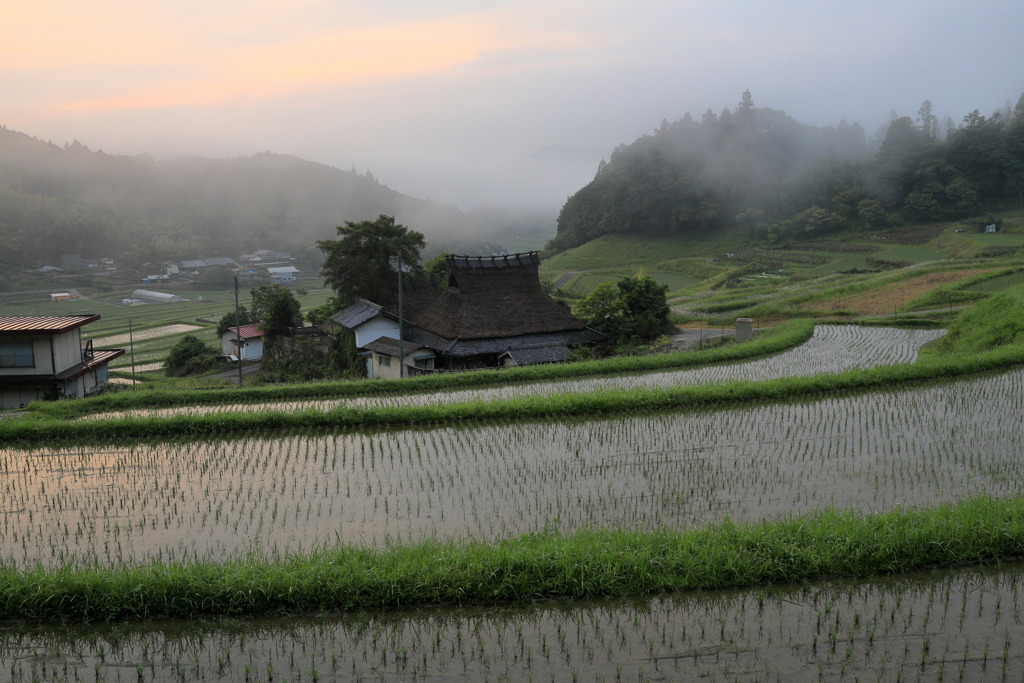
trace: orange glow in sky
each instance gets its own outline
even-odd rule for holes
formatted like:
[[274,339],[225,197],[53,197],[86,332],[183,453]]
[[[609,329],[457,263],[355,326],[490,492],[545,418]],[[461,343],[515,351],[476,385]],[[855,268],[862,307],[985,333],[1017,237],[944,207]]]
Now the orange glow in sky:
[[36,85],[17,92],[18,101],[0,101],[8,110],[66,112],[189,105],[214,106],[223,102],[269,98],[357,82],[372,82],[396,77],[437,73],[476,61],[483,52],[570,43],[574,38],[551,30],[540,30],[513,20],[507,10],[395,21],[318,2],[286,4],[272,2],[210,3],[185,2],[151,7],[116,0],[85,4],[53,0],[10,10],[0,28],[0,78],[18,76]]

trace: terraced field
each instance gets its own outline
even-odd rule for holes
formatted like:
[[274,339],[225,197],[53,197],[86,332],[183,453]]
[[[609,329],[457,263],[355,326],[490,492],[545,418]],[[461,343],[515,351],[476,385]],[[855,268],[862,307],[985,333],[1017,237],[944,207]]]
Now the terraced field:
[[1018,563],[995,568],[961,569],[859,581],[832,581],[807,586],[668,595],[650,599],[622,599],[487,610],[440,608],[401,613],[274,619],[144,623],[127,628],[122,624],[48,625],[26,630],[0,630],[0,667],[6,680],[23,681],[317,681],[321,680],[390,681],[677,681],[807,682],[825,680],[872,681],[1017,681],[1024,672],[1024,627],[1021,619],[1023,566]]
[[536,383],[514,384],[493,388],[361,398],[280,402],[240,406],[233,404],[133,411],[129,413],[104,413],[92,417],[97,418],[128,414],[141,417],[267,409],[281,410],[328,409],[342,405],[381,406],[451,403],[473,400],[493,400],[525,395],[546,395],[571,392],[588,392],[601,389],[658,387],[743,380],[759,380],[839,372],[854,368],[867,368],[879,365],[914,362],[920,346],[941,336],[943,331],[864,328],[849,326],[817,326],[811,340],[796,348],[766,359],[694,369]]
[[1024,369],[1002,374],[905,390],[707,412],[663,413],[611,418],[358,433],[168,442],[106,447],[7,449],[0,451],[0,471],[4,471],[4,525],[0,532],[0,560],[9,565],[115,564],[150,559],[221,559],[249,552],[289,553],[341,540],[372,544],[437,536],[496,539],[551,528],[569,530],[593,526],[686,528],[725,517],[750,521],[830,506],[876,511],[904,504],[936,503],[979,492],[995,496],[1018,495],[1024,475],[1024,435],[1018,420],[1024,409]]

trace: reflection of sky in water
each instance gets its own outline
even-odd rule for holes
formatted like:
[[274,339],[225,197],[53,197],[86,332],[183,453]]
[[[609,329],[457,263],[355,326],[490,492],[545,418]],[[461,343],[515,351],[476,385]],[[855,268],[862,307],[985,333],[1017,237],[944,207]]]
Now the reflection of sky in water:
[[146,558],[223,557],[251,551],[290,552],[342,541],[381,545],[391,539],[414,540],[431,535],[480,538],[513,536],[551,526],[685,527],[728,515],[735,520],[752,520],[832,505],[874,511],[898,505],[950,500],[980,490],[996,495],[1017,494],[1024,472],[1019,417],[1024,407],[1024,369],[1001,374],[907,389],[704,412],[686,412],[315,436],[274,436],[57,450],[0,450],[0,467],[4,473],[0,559],[18,565],[93,560],[104,563]]
[[91,417],[98,418],[128,414],[138,416],[250,411],[263,409],[284,410],[314,409],[326,410],[340,406],[374,407],[452,403],[473,400],[505,399],[525,395],[541,395],[620,388],[666,387],[737,380],[764,380],[785,377],[841,372],[853,368],[867,368],[879,365],[914,362],[921,346],[943,335],[945,331],[866,328],[851,326],[817,326],[813,337],[803,345],[768,358],[693,369],[649,372],[624,375],[517,384],[486,388],[387,396],[280,402],[259,404],[197,406],[99,414]]
[[203,621],[152,621],[133,624],[47,625],[0,630],[3,668],[15,680],[114,680],[127,671],[147,681],[212,680],[360,680],[642,681],[748,681],[887,680],[938,680],[943,669],[947,680],[1020,680],[1024,667],[1024,633],[1018,597],[1024,568],[1018,563],[989,568],[944,570],[913,575],[881,576],[872,580],[819,582],[803,586],[679,593],[649,598],[614,599],[482,609],[426,608],[405,612],[331,616]]

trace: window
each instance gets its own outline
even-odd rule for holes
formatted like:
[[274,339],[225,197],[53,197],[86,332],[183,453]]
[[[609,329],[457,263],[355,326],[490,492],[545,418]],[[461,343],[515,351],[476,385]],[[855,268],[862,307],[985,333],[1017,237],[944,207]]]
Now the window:
[[434,370],[434,357],[428,358],[414,358],[415,367],[420,369],[427,370]]
[[390,367],[391,363],[391,356],[382,354],[378,355],[378,365],[383,366]]
[[0,341],[0,367],[32,367],[35,365],[34,360],[33,345],[31,341]]

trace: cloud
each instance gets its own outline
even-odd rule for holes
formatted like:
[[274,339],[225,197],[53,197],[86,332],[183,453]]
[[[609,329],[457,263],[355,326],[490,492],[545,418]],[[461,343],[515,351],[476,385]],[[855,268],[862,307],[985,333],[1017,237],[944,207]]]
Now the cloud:
[[266,150],[295,154],[344,168],[354,163],[400,191],[468,205],[486,200],[556,207],[593,175],[595,167],[529,156],[548,147],[611,149],[684,114],[735,106],[744,90],[751,89],[756,105],[783,109],[801,121],[822,126],[846,118],[872,130],[894,108],[911,114],[925,98],[956,119],[976,107],[987,113],[1024,89],[1024,76],[1008,51],[1024,18],[1024,4],[1005,0],[979,0],[969,13],[950,1],[790,0],[768,3],[739,0],[390,0],[276,0],[156,2],[41,0],[5,8],[0,40],[0,124],[59,141],[77,138],[96,148],[125,153],[236,155]]

